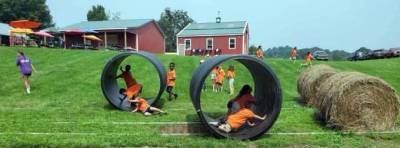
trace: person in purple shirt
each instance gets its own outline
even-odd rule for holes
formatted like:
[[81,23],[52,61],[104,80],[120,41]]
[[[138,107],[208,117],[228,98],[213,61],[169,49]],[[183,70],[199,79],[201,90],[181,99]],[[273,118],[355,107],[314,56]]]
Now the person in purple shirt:
[[24,83],[26,90],[27,93],[30,94],[30,90],[29,77],[31,76],[32,72],[32,70],[36,72],[36,70],[33,65],[31,59],[25,56],[25,55],[22,51],[18,51],[17,54],[16,61],[16,65],[19,66],[22,77],[22,78],[24,81]]

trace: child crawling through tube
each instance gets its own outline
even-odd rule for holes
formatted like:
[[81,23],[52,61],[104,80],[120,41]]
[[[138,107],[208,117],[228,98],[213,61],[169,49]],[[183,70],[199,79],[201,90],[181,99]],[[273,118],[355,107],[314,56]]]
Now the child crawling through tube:
[[127,88],[128,89],[120,89],[120,93],[125,99],[125,96],[128,101],[129,102],[136,106],[136,108],[131,112],[136,112],[140,111],[141,112],[146,116],[152,115],[153,112],[165,113],[165,112],[157,108],[150,106],[148,102],[140,96],[143,87],[142,85],[137,83],[137,81],[133,78],[131,73],[130,70],[131,69],[130,65],[126,65],[125,68],[125,72],[121,67],[120,69],[122,73],[115,78],[119,79],[117,78],[123,78],[126,84]]
[[163,111],[162,110],[155,107],[150,106],[148,102],[144,98],[140,97],[140,95],[142,90],[140,87],[139,91],[134,94],[129,94],[127,93],[129,92],[124,89],[120,89],[120,94],[126,96],[128,100],[128,102],[132,103],[131,107],[132,106],[136,106],[135,107],[132,111],[133,112],[142,112],[145,116],[149,116],[156,112],[159,113],[163,114],[167,113]]
[[218,129],[225,132],[229,133],[229,132],[238,130],[241,127],[246,123],[251,126],[253,126],[256,124],[249,122],[250,119],[254,119],[265,120],[266,118],[266,114],[262,117],[254,113],[254,106],[255,100],[253,96],[251,94],[252,88],[248,85],[244,85],[241,90],[238,96],[230,101],[229,102],[227,106],[228,106],[228,112],[225,121],[221,124],[218,125]]

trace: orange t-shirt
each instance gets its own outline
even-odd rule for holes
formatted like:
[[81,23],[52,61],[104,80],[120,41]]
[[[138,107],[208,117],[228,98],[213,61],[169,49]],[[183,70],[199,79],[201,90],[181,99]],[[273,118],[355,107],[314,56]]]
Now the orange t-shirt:
[[175,70],[170,70],[169,72],[168,70],[167,77],[167,85],[170,86],[175,86],[175,82],[176,74]]
[[246,94],[242,96],[234,99],[233,101],[238,103],[240,107],[241,108],[245,108],[248,103],[250,102],[254,102],[256,101],[254,97],[250,94]]
[[228,116],[228,118],[226,122],[232,127],[230,128],[236,129],[241,127],[246,121],[247,120],[254,117],[255,114],[250,110],[246,108],[243,108],[239,110],[239,111]]
[[309,53],[306,57],[306,62],[310,62],[313,58],[314,57],[310,54]]
[[260,49],[259,48],[256,52],[256,56],[259,58],[263,56],[262,50]]
[[297,53],[297,50],[292,49],[291,53],[291,57],[296,57]]
[[233,79],[235,76],[235,72],[231,70],[229,70],[228,69],[227,74],[228,79]]
[[130,98],[131,98],[137,94],[140,90],[142,87],[142,85],[140,84],[137,84],[133,85],[127,88],[126,93],[126,95]]
[[134,85],[137,84],[136,80],[134,79],[129,71],[124,71],[123,73],[122,71],[122,76],[126,84],[127,88],[129,88],[129,87]]
[[144,112],[149,106],[150,108],[150,106],[146,100],[142,98],[139,98],[138,101],[137,105],[138,111]]
[[221,69],[217,71],[216,77],[216,81],[217,83],[221,83],[222,84],[224,79],[225,73],[223,69],[221,67]]

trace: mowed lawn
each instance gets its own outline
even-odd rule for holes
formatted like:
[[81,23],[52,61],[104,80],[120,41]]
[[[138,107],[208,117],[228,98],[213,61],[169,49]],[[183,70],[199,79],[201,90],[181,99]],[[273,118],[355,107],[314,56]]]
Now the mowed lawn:
[[[18,69],[15,64],[15,57],[18,47],[0,47],[0,147],[7,147],[14,146],[18,147],[41,146],[68,147],[78,147],[82,146],[93,147],[155,146],[176,147],[296,147],[311,146],[334,147],[398,147],[400,143],[400,133],[380,134],[371,133],[358,135],[339,132],[325,127],[316,121],[314,117],[314,109],[299,105],[296,83],[299,73],[297,69],[302,60],[294,64],[285,59],[266,59],[267,64],[272,67],[279,78],[283,94],[283,107],[276,123],[268,133],[255,141],[242,141],[223,139],[216,139],[212,136],[207,134],[184,136],[163,135],[160,129],[166,127],[187,122],[198,122],[197,115],[193,108],[189,94],[189,86],[193,72],[199,64],[199,57],[184,57],[169,55],[157,55],[166,67],[169,62],[175,62],[177,69],[177,82],[176,91],[179,95],[178,99],[173,101],[167,101],[165,94],[162,99],[162,109],[168,112],[168,115],[145,117],[141,114],[120,111],[110,106],[103,96],[100,86],[100,75],[105,64],[110,58],[119,53],[114,51],[95,51],[52,49],[24,48],[24,52],[31,58],[38,72],[33,74],[31,81],[32,93],[28,95],[24,92],[23,84]],[[393,86],[396,90],[400,91],[400,58],[392,59],[374,60],[358,62],[336,61],[322,62],[344,71],[358,71],[382,78]],[[159,87],[157,73],[152,66],[141,58],[131,57],[123,63],[132,65],[132,72],[139,82],[144,85],[144,97],[154,97]],[[226,101],[233,97],[224,93],[215,93],[209,90],[202,93],[202,104],[206,112],[215,113],[222,113],[226,111],[225,107]],[[249,74],[244,67],[233,60],[223,65],[225,69],[231,64],[235,65],[237,77],[235,83],[237,92],[242,84],[253,83]],[[400,127],[400,117],[397,121],[397,132]],[[209,79],[206,83],[210,84]]]

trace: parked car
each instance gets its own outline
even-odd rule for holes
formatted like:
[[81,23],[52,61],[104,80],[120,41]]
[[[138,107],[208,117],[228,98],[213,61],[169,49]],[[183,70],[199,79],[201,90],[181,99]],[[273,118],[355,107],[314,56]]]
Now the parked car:
[[377,50],[373,50],[371,57],[375,59],[384,58],[386,54],[386,51],[383,49],[379,49]]
[[315,51],[313,54],[314,59],[319,60],[323,60],[327,61],[328,59],[328,54],[324,51]]
[[364,53],[360,51],[357,51],[353,53],[348,59],[348,60],[352,61],[363,60],[367,60],[368,58],[368,53]]
[[392,48],[388,50],[386,54],[386,57],[399,57],[400,55],[400,48]]

